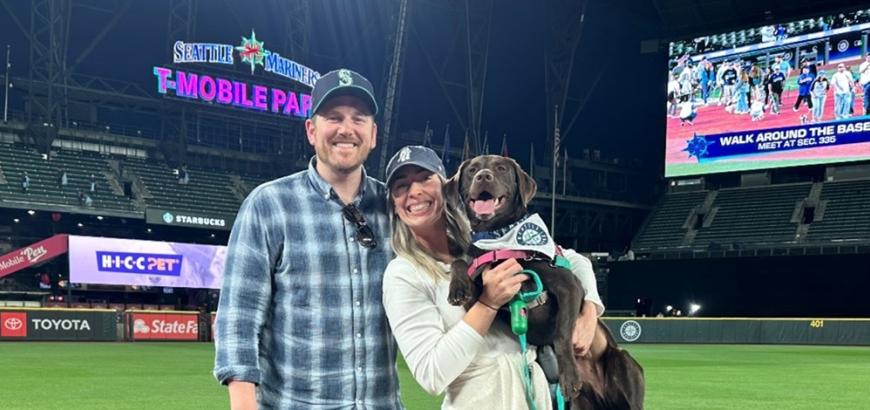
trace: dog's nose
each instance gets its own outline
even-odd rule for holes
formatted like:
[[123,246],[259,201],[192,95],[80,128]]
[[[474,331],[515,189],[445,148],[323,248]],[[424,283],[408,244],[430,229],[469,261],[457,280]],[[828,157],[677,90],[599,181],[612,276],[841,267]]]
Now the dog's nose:
[[494,180],[494,176],[491,171],[487,170],[480,170],[475,176],[475,181],[484,181],[491,182]]

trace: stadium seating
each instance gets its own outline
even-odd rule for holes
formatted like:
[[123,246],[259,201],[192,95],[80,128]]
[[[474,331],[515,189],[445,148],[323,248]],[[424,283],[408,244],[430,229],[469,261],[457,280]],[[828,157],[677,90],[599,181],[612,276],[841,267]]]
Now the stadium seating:
[[632,247],[635,251],[640,250],[674,247],[679,246],[685,236],[686,231],[683,227],[693,209],[703,203],[708,191],[671,193],[665,195],[660,203],[651,214],[646,225],[640,232],[634,242]]
[[[90,196],[94,204],[88,209],[126,212],[142,212],[146,207],[228,214],[236,214],[242,200],[252,189],[274,177],[251,175],[236,176],[227,172],[187,166],[190,181],[186,184],[179,184],[176,170],[159,161],[136,158],[117,159],[90,152],[63,150],[53,151],[50,158],[46,159],[34,148],[24,145],[0,143],[0,200],[35,205],[81,207],[78,195],[79,190]],[[124,195],[123,182],[132,182],[141,188],[139,195],[131,199]],[[30,186],[26,193],[22,188],[22,181],[25,170],[30,178]],[[61,186],[59,182],[60,170],[67,172],[67,186]],[[90,192],[91,174],[96,178],[96,192]],[[116,161],[124,169],[122,176],[113,165]]]
[[821,200],[824,205],[824,211],[821,216],[821,220],[811,223],[808,234],[808,241],[819,242],[829,242],[833,241],[842,242],[857,239],[870,240],[870,213],[866,209],[870,201],[870,180],[848,181],[825,183],[821,193]]
[[188,167],[189,176],[189,184],[180,184],[174,170],[165,165],[146,161],[141,159],[130,158],[124,161],[125,170],[131,171],[132,179],[140,179],[145,189],[145,201],[148,206],[194,211],[203,211],[230,214],[237,213],[241,200],[233,194],[231,180],[227,173],[211,171],[192,167]]
[[700,229],[695,237],[693,244],[696,247],[706,247],[713,243],[744,244],[779,243],[794,241],[797,224],[791,221],[796,204],[808,196],[812,184],[808,183],[746,188],[730,188],[720,190],[712,208],[715,212],[711,225]]
[[[0,185],[0,195],[3,200],[34,204],[61,205],[79,206],[78,189],[89,195],[93,201],[92,208],[125,211],[134,210],[131,200],[123,196],[123,192],[117,192],[112,189],[107,176],[113,172],[104,158],[97,155],[90,156],[68,151],[62,151],[48,159],[34,149],[7,144],[0,144],[0,164],[6,183]],[[25,170],[31,178],[31,185],[27,192],[23,191],[21,183]],[[59,169],[67,172],[68,184],[62,187],[59,183]],[[90,174],[95,176],[97,183],[97,191],[90,193]]]
[[[635,252],[653,252],[679,249],[692,250],[770,248],[786,246],[845,244],[870,241],[870,213],[866,212],[866,204],[870,203],[870,180],[863,179],[814,184],[809,182],[755,187],[726,188],[716,191],[674,192],[665,194],[633,241],[632,248]],[[806,207],[814,208],[813,217],[805,220],[801,218]],[[712,198],[711,192],[716,195],[708,209],[704,209],[705,198]],[[696,222],[692,215],[703,216],[703,224]]]

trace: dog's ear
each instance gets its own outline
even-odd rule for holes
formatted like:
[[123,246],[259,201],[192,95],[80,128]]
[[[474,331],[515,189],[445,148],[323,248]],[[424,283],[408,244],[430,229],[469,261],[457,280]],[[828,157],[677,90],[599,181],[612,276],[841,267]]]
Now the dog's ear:
[[455,209],[464,210],[464,206],[462,198],[462,173],[469,160],[462,162],[454,175],[446,183],[443,188],[443,193],[446,204],[447,204]]
[[517,181],[518,193],[523,206],[527,206],[535,195],[537,188],[536,183],[532,177],[522,169],[522,167],[514,160],[509,158],[511,164],[513,165]]

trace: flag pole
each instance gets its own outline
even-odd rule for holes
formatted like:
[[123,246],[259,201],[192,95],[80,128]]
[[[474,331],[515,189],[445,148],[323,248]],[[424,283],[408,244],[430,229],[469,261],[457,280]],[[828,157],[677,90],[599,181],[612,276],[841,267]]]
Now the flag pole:
[[8,113],[9,87],[9,73],[11,66],[10,59],[10,55],[11,45],[7,44],[6,51],[6,61],[5,74],[4,105],[4,109],[3,120],[4,124],[8,122]]
[[534,144],[532,141],[530,144],[530,163],[529,161],[530,166],[529,175],[534,179],[535,168],[534,153]]
[[554,143],[552,165],[551,194],[551,219],[550,228],[552,237],[555,238],[555,207],[556,185],[556,170],[558,163],[558,156],[560,133],[558,119],[558,106],[556,104],[554,114]]

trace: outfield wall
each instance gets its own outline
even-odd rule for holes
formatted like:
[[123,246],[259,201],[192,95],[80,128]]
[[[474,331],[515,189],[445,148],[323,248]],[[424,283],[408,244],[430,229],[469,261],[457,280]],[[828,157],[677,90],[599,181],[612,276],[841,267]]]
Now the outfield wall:
[[214,339],[208,331],[214,323],[214,314],[202,315],[198,312],[192,311],[121,310],[104,309],[34,308],[14,307],[0,307],[0,341],[205,341]]
[[620,344],[639,343],[757,344],[845,345],[870,345],[870,319],[791,318],[635,318],[602,318]]

